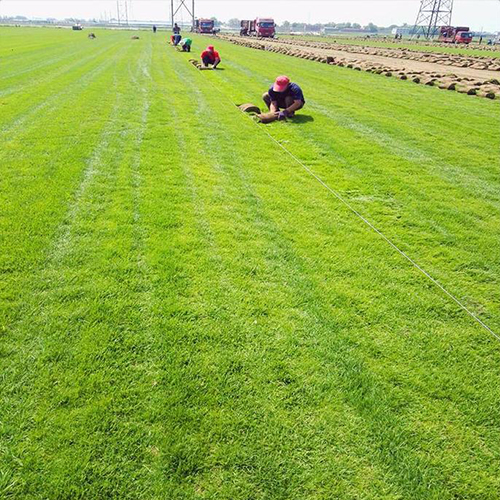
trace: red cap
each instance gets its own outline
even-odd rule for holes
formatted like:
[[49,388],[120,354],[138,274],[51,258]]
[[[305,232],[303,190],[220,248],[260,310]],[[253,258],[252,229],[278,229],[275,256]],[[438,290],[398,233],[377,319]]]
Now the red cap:
[[290,79],[286,76],[282,75],[277,77],[273,87],[274,92],[283,92],[286,90],[290,83]]
[[207,50],[213,52],[215,49],[213,45],[211,45],[207,47]]

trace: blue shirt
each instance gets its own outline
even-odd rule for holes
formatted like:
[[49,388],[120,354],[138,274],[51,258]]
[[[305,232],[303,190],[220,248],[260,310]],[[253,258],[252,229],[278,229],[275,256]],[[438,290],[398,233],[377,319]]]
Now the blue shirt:
[[295,83],[290,83],[286,91],[282,92],[275,92],[272,86],[269,90],[269,95],[272,101],[277,101],[281,98],[286,98],[284,97],[291,96],[295,100],[303,101],[305,103],[304,95],[300,87]]

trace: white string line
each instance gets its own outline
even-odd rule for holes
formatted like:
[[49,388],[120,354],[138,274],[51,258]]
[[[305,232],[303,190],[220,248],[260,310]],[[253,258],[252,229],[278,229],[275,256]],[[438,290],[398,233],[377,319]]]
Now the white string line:
[[498,340],[500,341],[500,336],[497,334],[473,312],[434,278],[423,268],[406,253],[401,249],[358,211],[337,192],[332,188],[298,158],[271,135],[265,128],[264,132],[282,149],[289,155],[325,188],[332,194],[352,212],[364,222],[369,227],[381,237],[394,249],[430,280],[485,329]]
[[[500,336],[496,333],[473,312],[462,302],[442,285],[414,260],[406,253],[402,250],[380,230],[358,211],[335,190],[331,187],[272,135],[263,127],[256,122],[250,115],[243,113],[255,124],[258,129],[262,131],[309,174],[315,179],[370,228],[382,238],[395,250],[409,262],[461,308],[481,326],[500,342]],[[209,83],[221,93],[231,105],[236,105],[219,87],[209,80]]]

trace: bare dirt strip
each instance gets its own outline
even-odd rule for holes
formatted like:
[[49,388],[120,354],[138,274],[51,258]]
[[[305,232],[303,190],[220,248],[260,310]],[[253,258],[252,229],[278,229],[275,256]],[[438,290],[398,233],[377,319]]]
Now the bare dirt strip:
[[483,70],[500,71],[500,59],[494,57],[447,53],[426,52],[422,51],[410,50],[403,48],[390,48],[336,43],[338,42],[321,42],[287,39],[278,39],[275,43],[284,43],[293,45],[299,47],[304,47],[318,49],[334,50],[353,54],[379,56],[403,60],[409,60],[437,64],[462,68],[471,68],[477,70]]
[[[303,41],[272,40],[252,39],[234,36],[225,36],[224,39],[236,44],[262,50],[282,53],[293,56],[329,64],[348,67],[362,71],[367,71],[397,77],[401,79],[434,86],[449,90],[454,90],[471,95],[477,95],[491,99],[500,98],[500,71],[473,67],[476,63],[470,66],[462,67],[443,62],[447,59],[433,59],[440,62],[431,62],[427,59],[417,60],[413,59],[414,54],[409,51],[387,49],[393,52],[400,52],[401,57],[377,55],[370,52],[366,53],[354,52],[332,48],[327,44],[320,44]],[[412,58],[404,58],[405,53]],[[473,59],[466,56],[467,61]]]

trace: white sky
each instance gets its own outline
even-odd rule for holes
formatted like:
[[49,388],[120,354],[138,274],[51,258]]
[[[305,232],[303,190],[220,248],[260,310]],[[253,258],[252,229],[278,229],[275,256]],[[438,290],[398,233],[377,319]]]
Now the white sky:
[[[303,22],[357,22],[364,25],[370,22],[383,26],[406,23],[413,25],[421,0],[196,0],[196,17],[209,17],[214,16],[222,20],[227,20],[233,17],[239,18],[272,17],[278,22],[285,20]],[[23,15],[27,17],[48,17],[63,18],[67,17],[90,18],[102,18],[105,14],[116,17],[116,0],[0,0],[0,15]],[[500,0],[455,0],[453,24],[470,26],[474,30],[500,31]],[[170,0],[129,0],[129,18],[137,20],[168,20],[170,11]],[[189,16],[183,13],[183,18],[186,22]],[[190,4],[192,0],[185,0]]]

